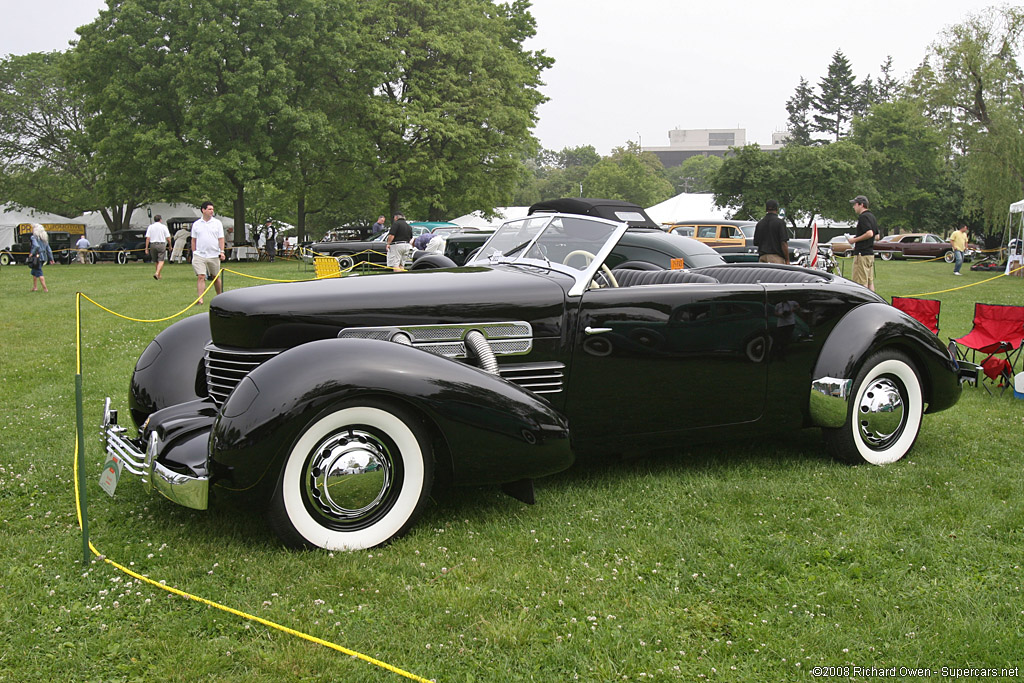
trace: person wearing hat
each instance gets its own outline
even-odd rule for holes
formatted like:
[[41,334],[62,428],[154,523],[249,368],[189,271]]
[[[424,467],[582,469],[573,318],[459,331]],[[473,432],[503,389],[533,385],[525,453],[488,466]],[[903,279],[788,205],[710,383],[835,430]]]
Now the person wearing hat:
[[873,265],[874,261],[873,246],[875,238],[878,233],[878,226],[877,221],[869,209],[869,202],[866,196],[860,195],[849,201],[858,217],[855,234],[849,241],[853,246],[854,263],[851,279],[875,292]]

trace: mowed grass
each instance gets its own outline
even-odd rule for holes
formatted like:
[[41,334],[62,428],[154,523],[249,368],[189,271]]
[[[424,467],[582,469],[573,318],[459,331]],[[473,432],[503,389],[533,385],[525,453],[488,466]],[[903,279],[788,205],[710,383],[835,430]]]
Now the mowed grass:
[[[295,552],[282,548],[258,514],[216,500],[208,512],[191,511],[154,496],[132,477],[123,478],[112,500],[97,485],[103,459],[96,429],[105,395],[123,409],[134,360],[165,323],[123,321],[83,301],[82,328],[89,522],[92,541],[102,554],[152,579],[374,657],[421,677],[445,681],[810,680],[814,666],[931,667],[1016,667],[1024,651],[1024,475],[1024,401],[969,388],[955,409],[927,417],[911,456],[887,468],[839,465],[825,455],[818,430],[805,430],[778,441],[701,445],[665,443],[665,451],[630,460],[608,457],[537,482],[537,504],[529,507],[486,487],[438,493],[412,533],[384,549],[355,553]],[[31,293],[27,267],[0,268],[4,420],[0,424],[0,680],[181,681],[402,681],[395,673],[140,582],[97,560],[84,566],[73,494],[75,293],[79,291],[124,316],[151,319],[173,315],[196,298],[190,267],[171,264],[157,283],[148,264],[46,267],[50,294]],[[968,271],[956,279],[945,263],[878,262],[876,282],[882,295],[912,295],[977,283],[992,276]],[[1004,278],[942,295],[942,339],[969,331],[974,302],[1024,304],[1024,279]],[[231,265],[246,274],[288,280],[312,275],[294,262]],[[228,274],[228,289],[261,283]]]

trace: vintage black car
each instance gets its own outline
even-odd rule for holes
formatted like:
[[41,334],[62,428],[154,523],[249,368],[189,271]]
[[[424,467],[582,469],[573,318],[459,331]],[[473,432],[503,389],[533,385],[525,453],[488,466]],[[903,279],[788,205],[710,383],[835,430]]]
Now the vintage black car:
[[[47,232],[49,245],[53,254],[55,263],[69,264],[75,261],[78,255],[75,244],[82,235],[83,225],[78,232],[72,232],[48,229]],[[23,224],[18,226],[18,234],[15,242],[7,248],[0,251],[0,266],[27,263],[28,257],[31,250],[31,224]],[[91,251],[89,257],[89,263],[93,261]]]
[[108,233],[106,241],[94,248],[95,260],[100,261],[114,261],[119,264],[123,264],[136,260],[150,261],[150,256],[146,248],[146,230],[128,229]]
[[[208,314],[192,316],[163,330],[140,355],[131,380],[128,405],[139,435],[132,438],[107,405],[103,428],[108,450],[173,502],[206,510],[211,490],[247,496],[287,545],[356,550],[384,544],[407,531],[424,508],[435,481],[459,485],[499,485],[512,496],[533,503],[533,480],[560,471],[592,454],[734,439],[762,440],[804,427],[820,427],[829,451],[842,460],[886,465],[902,458],[914,445],[925,414],[950,408],[961,396],[958,372],[968,372],[926,328],[867,289],[834,275],[793,266],[727,264],[705,245],[657,230],[633,232],[627,223],[587,215],[574,200],[540,206],[530,216],[505,223],[466,266],[253,287],[217,295]],[[691,249],[665,268],[652,244],[663,250]],[[642,249],[629,241],[638,236],[650,242]]]

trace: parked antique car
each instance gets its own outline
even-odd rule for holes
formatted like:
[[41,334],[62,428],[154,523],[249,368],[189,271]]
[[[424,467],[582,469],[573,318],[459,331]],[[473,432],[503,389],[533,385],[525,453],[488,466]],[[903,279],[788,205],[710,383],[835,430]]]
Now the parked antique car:
[[150,255],[145,248],[146,240],[146,230],[128,229],[108,233],[106,241],[95,247],[94,252],[96,261],[115,261],[119,264],[124,264],[130,261],[137,260],[150,261]]
[[[333,256],[337,259],[342,269],[348,269],[358,264],[367,263],[386,264],[386,248],[384,242],[388,233],[384,231],[366,239],[358,240],[322,241],[312,243],[308,249],[318,254]],[[429,232],[428,228],[422,226],[412,225],[413,237]]]
[[852,256],[852,251],[853,245],[848,240],[854,236],[849,234],[834,237],[827,243],[830,245],[835,256],[840,257]]
[[[74,245],[81,236],[82,232],[74,233],[58,230],[47,230],[48,242],[52,251],[55,263],[71,264],[77,257],[77,250]],[[14,243],[7,248],[0,251],[0,266],[26,263],[31,249],[31,224],[23,224],[18,226],[19,232]]]
[[[874,253],[883,260],[891,260],[895,257],[908,258],[912,257],[933,259],[942,258],[948,263],[952,263],[954,259],[952,245],[947,241],[936,235],[927,233],[907,233],[890,235],[874,242]],[[969,243],[964,253],[964,260],[971,260],[979,250],[978,244]]]
[[[905,457],[917,438],[924,414],[951,408],[961,395],[957,362],[935,335],[864,287],[830,274],[792,266],[728,264],[703,244],[655,229],[635,231],[625,222],[585,214],[587,199],[536,204],[528,217],[507,221],[465,266],[252,287],[226,292],[212,300],[209,311],[166,327],[142,353],[131,377],[128,408],[139,434],[132,437],[107,404],[103,430],[108,449],[171,501],[206,510],[211,491],[246,496],[285,543],[301,547],[360,549],[387,543],[409,529],[426,505],[434,483],[498,486],[521,501],[534,502],[533,480],[563,470],[591,454],[744,439],[753,444],[804,427],[820,427],[829,451],[842,460],[886,465]],[[629,207],[606,202],[592,212],[623,216]],[[690,254],[665,263],[653,245]]]
[[[720,220],[676,221],[665,228],[672,233],[692,237],[710,246],[721,255],[729,263],[758,262],[758,252],[752,241],[757,222]],[[791,265],[811,266],[811,257],[810,240],[795,238],[791,229],[788,243]],[[829,244],[818,244],[818,261],[813,265],[816,269],[839,273],[839,269]]]

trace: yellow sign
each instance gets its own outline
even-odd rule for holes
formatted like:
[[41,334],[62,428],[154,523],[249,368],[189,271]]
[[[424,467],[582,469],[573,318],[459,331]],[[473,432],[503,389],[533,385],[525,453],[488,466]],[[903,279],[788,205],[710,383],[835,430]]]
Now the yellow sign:
[[[57,231],[58,232],[66,232],[71,234],[80,235],[85,234],[85,228],[84,224],[77,224],[73,223],[67,224],[45,223],[40,224],[49,232]],[[31,223],[23,223],[18,225],[18,234],[22,235],[31,233],[33,228]]]
[[680,270],[685,268],[684,259],[682,258],[672,258],[671,261],[671,270]]

